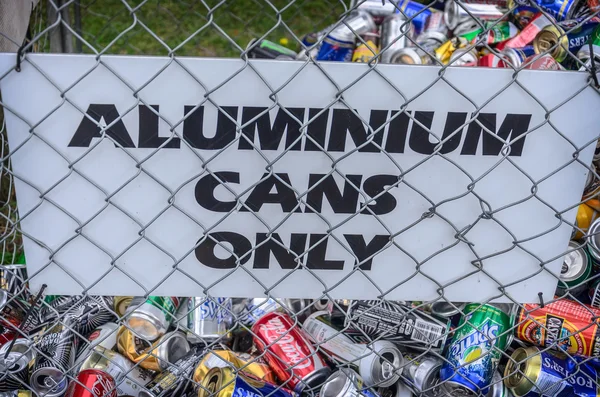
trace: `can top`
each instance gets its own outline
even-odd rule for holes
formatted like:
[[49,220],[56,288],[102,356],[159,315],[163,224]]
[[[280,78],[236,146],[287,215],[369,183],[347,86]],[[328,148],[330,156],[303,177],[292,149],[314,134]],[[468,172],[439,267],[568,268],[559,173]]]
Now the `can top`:
[[565,59],[569,49],[564,48],[564,42],[568,42],[568,38],[563,30],[554,25],[549,25],[538,33],[533,42],[534,49],[537,54],[548,53],[554,57],[559,62]]
[[369,386],[373,386],[388,387],[398,381],[400,375],[398,369],[402,367],[404,363],[404,359],[400,351],[391,341],[379,340],[372,343],[365,351],[368,355],[360,360],[359,364],[359,371],[365,383]]
[[349,368],[341,368],[332,374],[325,382],[322,387],[320,394],[321,397],[340,397],[350,395],[354,395],[351,388],[362,389],[362,382],[358,374]]
[[9,371],[14,373],[22,370],[28,367],[29,363],[34,359],[34,350],[32,347],[32,342],[25,338],[19,338],[14,343],[6,359],[4,359],[6,352],[10,346],[10,343],[4,344],[0,350],[0,373],[5,373]]
[[591,271],[591,266],[590,266],[587,254],[583,248],[575,241],[570,241],[568,247],[571,252],[565,255],[562,266],[560,277],[560,279],[570,286],[578,284],[586,279]]
[[391,63],[400,64],[422,64],[422,60],[418,53],[416,52],[414,48],[410,47],[406,47],[398,50],[399,51],[395,52],[391,59]]
[[525,348],[519,348],[514,351],[507,363],[504,373],[504,383],[511,391],[517,397],[523,396],[533,389],[541,371],[542,360],[539,349],[535,347],[529,347]]
[[149,341],[153,341],[157,339],[166,332],[168,325],[161,323],[161,319],[165,319],[164,313],[158,308],[150,304],[144,304],[144,305],[136,309],[132,312],[128,313],[127,323],[129,327],[135,334],[141,338]]
[[463,303],[455,303],[453,304],[449,302],[445,301],[435,301],[431,306],[431,312],[435,315],[443,318],[447,318],[461,313],[464,308],[465,304]]

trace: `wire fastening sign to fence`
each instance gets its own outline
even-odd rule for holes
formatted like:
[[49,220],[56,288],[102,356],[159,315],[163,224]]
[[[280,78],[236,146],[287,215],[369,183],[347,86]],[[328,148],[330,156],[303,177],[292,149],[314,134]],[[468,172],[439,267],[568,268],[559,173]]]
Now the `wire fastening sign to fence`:
[[0,57],[2,74],[1,85],[18,200],[31,285],[48,284],[48,293],[71,294],[90,287],[89,293],[115,295],[198,295],[200,285],[218,296],[260,296],[268,289],[274,296],[366,298],[433,299],[443,292],[452,301],[486,300],[499,295],[501,285],[514,299],[533,302],[541,291],[549,300],[553,295],[576,212],[571,203],[579,202],[594,149],[600,97],[588,85],[585,74],[521,71],[515,84],[511,70],[447,69],[441,81],[437,67],[378,66],[259,61],[245,67],[244,61],[103,56],[100,63],[92,56],[32,55],[19,73],[14,70],[14,55]]

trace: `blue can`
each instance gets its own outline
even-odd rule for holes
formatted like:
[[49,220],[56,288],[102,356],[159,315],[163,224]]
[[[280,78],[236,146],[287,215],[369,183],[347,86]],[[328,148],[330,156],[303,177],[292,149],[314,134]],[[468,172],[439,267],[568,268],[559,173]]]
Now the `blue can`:
[[[398,7],[409,19],[411,18],[412,25],[414,26],[416,35],[420,34],[424,29],[427,21],[429,17],[432,13],[428,6],[421,4],[411,0],[402,0],[398,3]],[[396,13],[401,13],[397,8]]]
[[531,397],[552,396],[567,397],[565,396],[594,397],[600,394],[600,387],[597,382],[598,371],[588,362],[583,363],[581,359],[568,356],[562,352],[548,351],[541,351],[536,347],[529,347],[525,348],[519,348],[515,350],[508,361],[504,374],[504,384],[516,396]]
[[525,60],[530,56],[535,54],[534,46],[530,45],[525,47],[517,48],[506,48],[501,52],[503,56],[501,61],[499,65],[503,67],[512,67],[516,68],[520,67]]
[[338,26],[327,35],[323,41],[316,58],[319,61],[332,61],[351,62],[357,36],[376,31],[376,26],[372,17],[368,12],[360,11],[351,14],[344,22]]
[[[576,16],[575,12],[577,11],[580,0],[512,0],[508,2],[509,9],[515,5],[526,8],[532,12],[538,13],[541,9],[552,16],[558,21],[572,19]],[[531,3],[535,4],[532,7]],[[539,8],[535,7],[536,4]]]
[[333,31],[324,39],[317,55],[316,60],[321,61],[351,62],[355,44],[354,40],[349,41],[335,37],[335,31]]
[[188,302],[187,331],[189,340],[195,343],[202,341],[209,342],[217,340],[226,336],[228,328],[232,321],[232,302],[230,298],[191,297]]

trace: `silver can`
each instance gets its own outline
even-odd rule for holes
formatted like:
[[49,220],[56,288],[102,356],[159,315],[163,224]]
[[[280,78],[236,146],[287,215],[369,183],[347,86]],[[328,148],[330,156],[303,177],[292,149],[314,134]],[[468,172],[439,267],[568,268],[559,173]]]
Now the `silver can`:
[[153,341],[165,334],[174,318],[180,303],[180,298],[174,297],[166,297],[150,296],[148,297],[134,297],[128,307],[126,314],[126,319],[128,327],[141,338],[149,341]]
[[588,254],[583,246],[575,241],[570,241],[568,247],[568,251],[563,260],[559,282],[557,287],[556,294],[562,296],[568,292],[575,296],[579,295],[587,289],[587,285],[586,281],[592,273],[592,266]]
[[95,348],[99,347],[111,350],[115,349],[117,346],[117,335],[119,326],[115,323],[110,322],[95,329],[87,338],[84,345],[79,347],[77,357],[78,355],[77,361],[81,362],[87,358]]
[[435,396],[434,388],[439,381],[439,374],[442,364],[442,360],[431,355],[414,353],[404,353],[404,356],[406,364],[402,370],[402,376],[406,382],[425,397]]
[[592,261],[595,267],[600,263],[600,217],[591,224],[588,230],[586,240],[587,250],[590,255]]
[[198,343],[202,341],[210,343],[219,339],[227,335],[229,325],[231,324],[232,302],[230,298],[191,297],[189,301],[188,306],[188,339],[193,343]]
[[370,397],[380,397],[374,392],[365,388],[362,378],[354,370],[347,368],[341,368],[335,372],[326,380],[321,389],[320,393],[320,397],[355,397],[359,396]]
[[371,15],[375,17],[385,17],[396,13],[397,9],[398,0],[391,1],[389,0],[360,0],[357,9],[359,10],[368,12]]
[[394,61],[399,50],[404,49],[409,43],[408,38],[412,31],[412,24],[401,14],[395,14],[386,18],[383,22],[381,30],[381,63],[399,63]]
[[401,379],[393,385],[389,387],[385,388],[381,387],[377,388],[377,393],[382,397],[415,397],[414,393],[411,390]]
[[444,13],[433,10],[427,19],[427,20],[422,33],[431,32],[438,32],[444,34],[447,38],[450,32],[444,20]]
[[240,323],[249,327],[253,325],[259,318],[268,313],[272,312],[281,308],[281,306],[272,298],[249,298],[244,300],[244,305],[236,311],[235,305],[233,310],[236,320],[240,322]]
[[157,347],[150,352],[156,356],[159,365],[162,370],[166,369],[170,365],[178,360],[189,352],[190,348],[187,338],[181,331],[173,331],[162,336],[155,344]]
[[408,47],[400,50],[395,54],[394,63],[403,64],[415,64],[430,65],[436,63],[435,58],[436,60],[435,50],[447,40],[447,37],[441,33],[437,32],[426,32],[417,38],[418,47]]
[[0,392],[7,392],[22,389],[26,389],[29,379],[29,367],[35,356],[35,352],[32,345],[32,342],[25,338],[21,338],[16,340],[12,347],[10,343],[3,345],[0,349]]
[[460,24],[466,20],[472,20],[474,17],[483,20],[495,20],[502,19],[508,10],[506,8],[491,4],[475,4],[459,3],[455,1],[447,1],[445,6],[444,15],[444,19],[449,29],[453,30]]
[[469,49],[467,48],[459,48],[454,51],[450,58],[449,65],[459,67],[464,66],[477,66],[478,56],[478,51],[474,48]]

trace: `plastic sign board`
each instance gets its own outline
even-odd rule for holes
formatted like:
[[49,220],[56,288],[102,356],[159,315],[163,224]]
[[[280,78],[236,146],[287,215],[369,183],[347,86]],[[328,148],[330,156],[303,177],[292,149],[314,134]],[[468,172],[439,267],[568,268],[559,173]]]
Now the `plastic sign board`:
[[27,55],[20,72],[14,71],[15,54],[0,56],[1,88],[29,275],[34,288],[46,283],[51,294],[76,294],[86,290],[93,294],[199,296],[208,291],[213,296],[256,297],[268,292],[281,297],[385,298],[399,300],[431,300],[442,294],[451,301],[479,301],[507,295],[518,301],[537,301],[540,291],[546,300],[553,296],[588,171],[600,122],[600,96],[588,85],[586,73],[521,71],[515,79],[513,70],[379,65],[372,70],[367,65],[328,63],[317,66],[299,62],[177,58],[105,56]]

